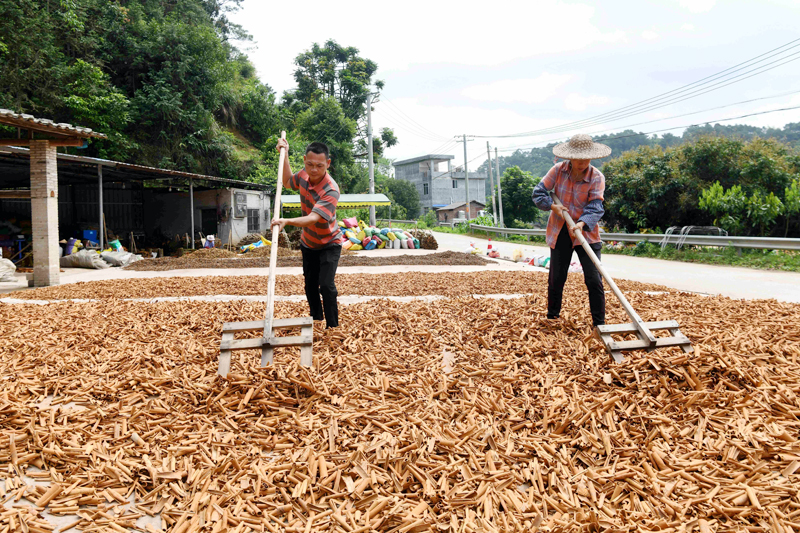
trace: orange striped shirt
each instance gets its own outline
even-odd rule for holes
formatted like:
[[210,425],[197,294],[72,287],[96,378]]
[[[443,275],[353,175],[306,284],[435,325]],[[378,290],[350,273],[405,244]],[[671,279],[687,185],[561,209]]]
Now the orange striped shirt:
[[304,169],[292,176],[290,183],[290,189],[300,191],[302,216],[306,216],[313,212],[320,216],[321,220],[311,226],[302,228],[301,239],[301,244],[310,249],[317,249],[324,248],[330,245],[342,245],[343,235],[338,225],[336,217],[336,208],[340,195],[338,186],[327,172],[323,179],[315,185],[310,184],[308,175]]

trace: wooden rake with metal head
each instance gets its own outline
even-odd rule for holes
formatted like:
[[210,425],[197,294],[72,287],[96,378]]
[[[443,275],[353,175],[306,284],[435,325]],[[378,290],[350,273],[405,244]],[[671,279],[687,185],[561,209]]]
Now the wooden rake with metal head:
[[[623,351],[643,350],[652,351],[658,348],[673,346],[680,346],[685,353],[693,353],[691,341],[681,333],[677,321],[673,320],[650,322],[644,322],[625,297],[599,260],[580,230],[574,232],[581,245],[615,295],[630,318],[630,323],[597,326],[595,332],[615,362],[623,362]],[[562,211],[567,227],[571,230],[576,226],[568,211]],[[634,340],[615,340],[612,335],[619,335],[635,334],[638,338]],[[662,330],[668,330],[671,336],[655,337],[652,332]],[[553,201],[558,206],[564,206],[555,193],[551,193]]]
[[[303,317],[283,319],[274,319],[275,282],[279,233],[279,226],[272,226],[272,241],[270,255],[266,316],[263,321],[224,323],[221,342],[218,375],[226,377],[230,369],[232,352],[237,350],[262,349],[261,366],[264,367],[273,362],[273,350],[278,347],[301,346],[301,365],[311,367],[313,359],[313,317]],[[281,148],[280,153],[273,216],[273,220],[279,218],[281,204],[282,174],[287,150]],[[279,337],[275,336],[276,330],[301,327],[301,335]],[[236,332],[263,331],[262,337],[249,339],[235,339]],[[287,138],[284,130],[281,134],[281,139]]]

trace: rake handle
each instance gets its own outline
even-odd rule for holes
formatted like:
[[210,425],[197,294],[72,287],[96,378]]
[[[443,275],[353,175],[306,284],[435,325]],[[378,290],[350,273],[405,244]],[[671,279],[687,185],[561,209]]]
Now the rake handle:
[[[279,226],[271,226],[272,236],[270,251],[270,260],[268,278],[268,290],[266,314],[264,324],[263,338],[267,339],[272,336],[272,325],[274,314],[274,307],[275,285],[279,232]],[[281,204],[281,194],[283,186],[282,175],[285,159],[287,154],[285,149],[281,147],[280,151],[273,214],[272,221],[279,219]],[[286,131],[281,131],[281,139],[286,139]]]
[[[639,315],[633,308],[623,294],[606,270],[586,240],[582,232],[579,228],[575,233],[579,242],[585,251],[615,295],[639,332],[642,339],[650,343],[651,347],[655,346],[656,340]],[[572,230],[577,226],[567,210],[563,210],[561,213],[569,230]],[[553,191],[551,195],[554,204],[558,206],[564,207],[563,204]]]

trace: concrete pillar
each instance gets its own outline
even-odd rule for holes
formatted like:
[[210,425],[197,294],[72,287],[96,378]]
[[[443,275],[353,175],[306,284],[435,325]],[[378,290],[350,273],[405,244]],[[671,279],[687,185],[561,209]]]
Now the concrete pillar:
[[33,140],[30,144],[30,173],[34,269],[34,286],[38,287],[59,285],[59,270],[58,215],[58,187],[56,147],[51,147],[48,140]]

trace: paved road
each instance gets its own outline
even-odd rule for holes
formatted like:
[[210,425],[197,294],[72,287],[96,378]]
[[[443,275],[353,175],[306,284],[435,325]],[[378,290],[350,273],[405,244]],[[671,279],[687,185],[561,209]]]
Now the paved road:
[[[664,285],[676,289],[709,294],[719,294],[735,298],[758,299],[772,298],[783,301],[800,303],[800,273],[783,272],[689,263],[608,254],[603,256],[603,263],[614,278],[633,280]],[[164,271],[128,271],[116,268],[102,270],[66,269],[61,275],[61,284],[108,279],[145,278],[155,277],[268,275],[268,268],[240,269],[195,269]],[[482,271],[488,267],[474,266],[409,266],[397,265],[380,267],[343,267],[338,270],[341,274],[420,271],[429,272],[459,272]],[[462,235],[435,232],[440,250],[464,251],[472,241],[485,251],[489,240]],[[521,248],[525,255],[549,255],[549,249],[544,246],[529,246],[493,241],[493,245],[505,255],[510,256],[514,248]],[[538,268],[508,261],[500,261],[487,268],[501,270],[543,270]],[[375,250],[356,253],[363,255],[424,254],[432,252],[424,250]],[[0,283],[0,294],[27,287],[24,275],[17,274],[17,283]],[[301,267],[278,268],[278,274],[302,274]]]
[[[734,298],[757,299],[768,299],[772,298],[782,301],[800,303],[800,273],[752,269],[737,267],[711,265],[626,256],[622,255],[605,254],[602,259],[604,265],[612,277],[664,285],[676,289],[709,294],[718,294]],[[489,240],[471,236],[436,232],[435,236],[439,244],[439,249],[460,251],[468,248],[471,241],[485,250]],[[549,256],[549,249],[545,246],[529,246],[510,243],[493,241],[493,247],[498,249],[502,255],[510,255],[514,248],[521,248],[526,255],[542,255]]]

